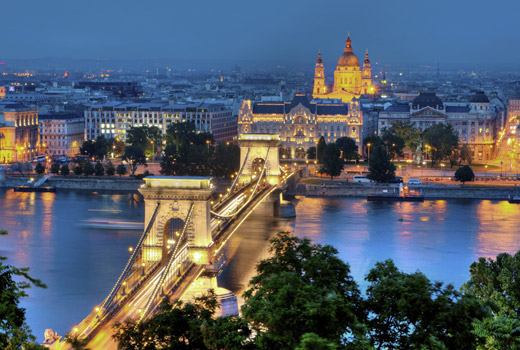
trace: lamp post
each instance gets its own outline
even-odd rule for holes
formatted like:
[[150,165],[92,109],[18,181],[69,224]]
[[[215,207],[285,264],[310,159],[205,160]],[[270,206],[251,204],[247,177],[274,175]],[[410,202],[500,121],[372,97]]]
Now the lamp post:
[[370,158],[370,151],[371,143],[367,143],[368,151],[368,157],[367,161],[369,162]]
[[485,182],[487,182],[487,170],[488,166],[486,163],[485,168]]
[[155,149],[154,142],[155,141],[151,140],[152,148],[152,162],[154,161],[155,157]]

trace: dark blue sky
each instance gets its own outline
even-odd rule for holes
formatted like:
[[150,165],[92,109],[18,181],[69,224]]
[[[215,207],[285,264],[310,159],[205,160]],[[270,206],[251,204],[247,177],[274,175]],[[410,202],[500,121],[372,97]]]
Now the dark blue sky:
[[18,0],[1,2],[0,9],[0,21],[2,28],[0,39],[0,59],[26,58],[149,59],[159,58],[225,60],[296,63],[314,62],[318,49],[322,50],[326,64],[333,64],[342,52],[347,33],[351,33],[355,52],[360,59],[368,47],[372,61],[382,63],[412,63],[427,64],[446,63],[495,64],[520,62],[520,27],[519,23],[520,1],[516,0],[378,0],[370,1],[330,0],[312,1],[264,0],[260,1],[238,0],[138,0]]

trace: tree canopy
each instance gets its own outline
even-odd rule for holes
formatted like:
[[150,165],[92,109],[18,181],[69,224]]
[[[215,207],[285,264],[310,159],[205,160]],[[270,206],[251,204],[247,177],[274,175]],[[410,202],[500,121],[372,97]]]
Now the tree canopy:
[[456,170],[455,175],[455,180],[458,181],[462,182],[463,184],[468,181],[473,181],[475,177],[473,170],[467,165],[465,165]]
[[162,136],[161,131],[158,127],[154,126],[149,126],[145,125],[138,127],[131,127],[127,132],[126,140],[128,144],[134,147],[140,148],[142,150],[146,157],[151,157],[156,151],[158,146],[161,145],[162,140]]
[[[19,349],[46,349],[34,343],[35,339],[25,321],[25,314],[26,310],[20,306],[20,302],[21,298],[28,297],[26,290],[32,286],[47,288],[40,280],[32,278],[28,272],[29,268],[18,268],[4,263],[8,258],[0,256],[0,349],[12,350]],[[7,231],[0,231],[0,236],[7,235]]]
[[404,147],[414,152],[420,143],[421,135],[421,130],[413,125],[412,122],[394,121],[391,126],[383,131],[383,135],[387,134],[394,135],[402,139],[404,143]]
[[375,144],[371,151],[369,162],[369,173],[366,177],[377,182],[387,182],[395,177],[395,165],[391,162],[386,150],[385,146],[380,142]]
[[244,294],[245,304],[242,308],[242,315],[251,324],[256,335],[255,342],[261,349],[293,349],[305,342],[304,336],[316,338],[307,333],[313,333],[328,343],[350,345],[354,348],[362,342],[364,335],[360,333],[363,314],[358,312],[361,298],[358,286],[351,276],[349,266],[338,258],[336,249],[328,245],[312,244],[310,240],[293,237],[288,232],[281,232],[271,240],[271,257],[260,262],[257,266],[257,274],[249,283],[249,288]]
[[343,160],[348,161],[353,160],[357,160],[359,157],[358,151],[358,147],[355,140],[349,137],[341,137],[336,140],[336,144],[341,153],[341,156]]
[[458,135],[451,125],[442,123],[436,123],[425,130],[423,136],[425,144],[424,146],[430,156],[432,168],[435,163],[449,156],[458,147]]
[[317,160],[319,164],[322,164],[324,155],[325,148],[326,146],[326,142],[323,136],[321,136],[318,141],[317,147],[316,150],[316,154]]
[[123,160],[127,162],[132,176],[134,175],[136,170],[139,165],[145,165],[146,167],[146,157],[142,149],[138,147],[134,146],[130,146],[125,149],[125,152],[122,158]]
[[372,344],[375,348],[396,349],[461,349],[474,350],[478,341],[473,334],[472,320],[481,319],[485,316],[485,312],[475,297],[462,295],[454,289],[452,285],[443,286],[441,282],[431,282],[426,276],[419,272],[409,274],[399,271],[391,259],[384,262],[378,262],[365,279],[370,283],[366,291],[367,296],[364,306],[368,316],[368,327]]
[[332,181],[334,176],[339,176],[343,168],[343,162],[340,156],[340,151],[338,147],[335,143],[330,143],[325,146],[323,153],[323,158],[322,163],[320,169],[320,173],[324,173],[330,176]]

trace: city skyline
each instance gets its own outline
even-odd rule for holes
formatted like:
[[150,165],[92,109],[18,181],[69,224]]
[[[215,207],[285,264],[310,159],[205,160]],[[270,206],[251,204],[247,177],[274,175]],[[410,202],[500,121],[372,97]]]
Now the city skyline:
[[86,3],[58,1],[44,2],[3,3],[4,26],[7,30],[1,46],[0,62],[18,59],[62,58],[75,59],[135,59],[210,60],[294,63],[299,64],[314,61],[320,49],[326,66],[334,64],[350,31],[355,54],[360,58],[367,48],[374,63],[433,64],[511,64],[520,60],[520,49],[511,43],[519,41],[520,33],[515,28],[514,14],[520,9],[520,4],[512,1],[501,1],[508,11],[489,11],[485,2],[480,0],[469,3],[453,3],[445,0],[429,3],[406,0],[391,3],[379,1],[369,7],[365,4],[328,1],[323,4],[300,2],[276,3],[271,0],[255,6],[237,1],[229,1],[224,4],[204,1],[194,4],[156,1],[152,4],[132,1],[107,3],[96,0]]

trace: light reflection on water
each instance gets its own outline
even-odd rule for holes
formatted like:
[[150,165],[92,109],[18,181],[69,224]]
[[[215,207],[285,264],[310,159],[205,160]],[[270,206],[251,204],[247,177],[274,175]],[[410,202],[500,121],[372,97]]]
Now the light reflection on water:
[[[517,229],[520,207],[503,201],[444,200],[395,203],[368,203],[365,199],[296,198],[297,217],[292,219],[262,218],[251,218],[239,229],[226,248],[228,264],[219,279],[220,285],[233,291],[240,296],[255,273],[255,263],[268,256],[269,239],[278,231],[287,230],[301,237],[306,236],[317,242],[334,245],[338,250],[340,257],[351,265],[352,274],[363,289],[363,278],[376,262],[392,258],[401,269],[410,272],[421,270],[431,279],[454,283],[457,288],[468,279],[468,266],[480,256],[492,257],[502,252],[515,253],[520,247],[520,234]],[[103,211],[119,211],[117,218],[139,221],[144,219],[144,204],[137,194],[108,194],[87,192],[61,191],[57,193],[17,193],[0,190],[0,229],[8,230],[10,235],[0,238],[0,256],[8,256],[10,264],[30,267],[32,276],[39,278],[48,285],[48,289],[30,289],[30,299],[24,300],[29,324],[40,341],[45,328],[53,328],[63,335],[104,298],[115,282],[128,258],[128,246],[134,246],[141,232],[121,231],[106,231],[77,226],[78,221],[101,215]]]

